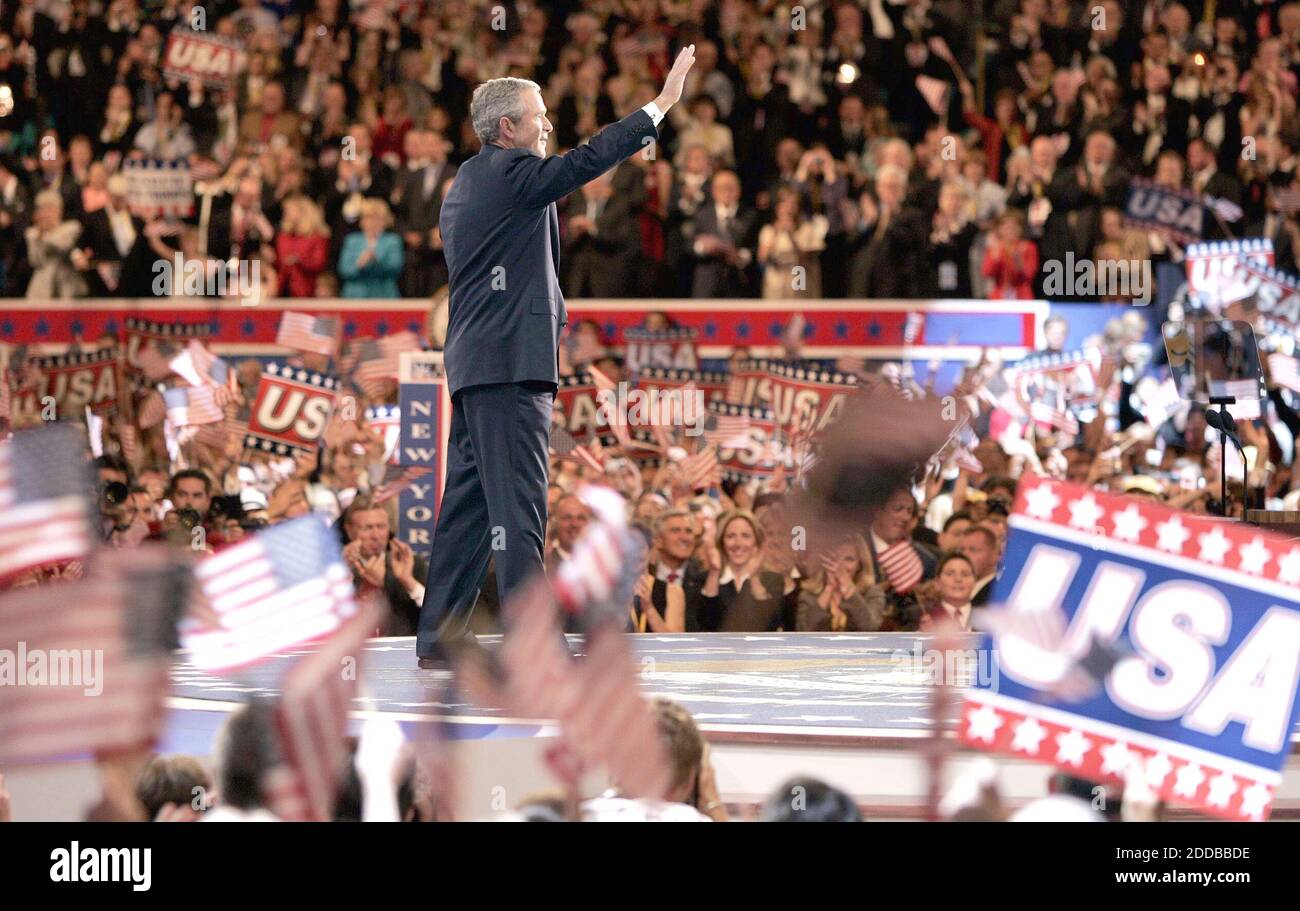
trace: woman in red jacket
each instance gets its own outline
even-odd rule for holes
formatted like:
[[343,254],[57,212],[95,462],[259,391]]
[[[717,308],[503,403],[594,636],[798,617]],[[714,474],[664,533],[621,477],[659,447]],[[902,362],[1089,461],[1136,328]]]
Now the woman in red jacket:
[[280,282],[280,296],[293,298],[309,298],[314,296],[317,279],[328,263],[328,230],[319,207],[307,196],[297,195],[289,197],[284,203],[281,229],[276,238],[275,243]]
[[983,276],[990,280],[989,298],[994,299],[1034,299],[1034,281],[1039,267],[1038,250],[1032,241],[1023,239],[1023,228],[1020,214],[1014,210],[1008,210],[999,218],[990,238],[982,269]]

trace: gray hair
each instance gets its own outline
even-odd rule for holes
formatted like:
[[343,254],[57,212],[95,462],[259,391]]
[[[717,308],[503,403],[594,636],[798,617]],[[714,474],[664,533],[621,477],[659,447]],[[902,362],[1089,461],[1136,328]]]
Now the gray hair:
[[514,77],[502,77],[489,80],[480,85],[473,93],[470,110],[474,131],[481,142],[486,145],[498,139],[500,118],[505,117],[516,123],[523,117],[524,109],[522,94],[528,90],[540,90],[540,86],[533,81]]

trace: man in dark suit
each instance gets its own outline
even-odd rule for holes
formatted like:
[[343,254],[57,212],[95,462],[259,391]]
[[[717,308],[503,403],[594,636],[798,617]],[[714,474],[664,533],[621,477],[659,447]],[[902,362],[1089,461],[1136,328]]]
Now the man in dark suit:
[[127,196],[127,179],[122,174],[115,174],[107,181],[108,201],[105,206],[83,217],[84,231],[79,243],[82,248],[88,248],[94,265],[89,282],[92,296],[148,296],[152,277],[151,264],[153,257],[145,232],[145,222],[130,213]]
[[403,237],[406,248],[406,256],[400,282],[401,291],[405,297],[428,297],[446,283],[447,270],[439,236],[435,244],[434,230],[438,227],[444,186],[454,177],[456,170],[446,159],[451,144],[435,131],[414,129],[406,134],[407,166],[398,174],[394,197],[395,230]]
[[427,567],[424,560],[414,554],[408,545],[391,535],[388,511],[366,494],[360,494],[351,503],[340,519],[347,540],[342,553],[353,573],[354,584],[361,595],[381,590],[390,608],[383,630],[383,635],[402,636],[415,634],[425,587],[418,581],[427,575]]
[[637,286],[638,259],[641,241],[638,221],[634,209],[637,201],[615,191],[611,173],[606,173],[585,185],[579,192],[570,196],[566,206],[563,254],[568,263],[565,287],[575,297],[624,297],[633,292]]
[[655,521],[652,559],[649,568],[655,579],[651,594],[652,605],[665,617],[667,606],[667,589],[669,585],[681,585],[685,595],[685,632],[696,632],[700,630],[700,611],[702,603],[702,590],[708,574],[708,569],[692,557],[696,544],[696,522],[693,514],[686,508],[674,508],[661,513]]
[[973,525],[964,532],[960,540],[959,549],[971,562],[976,578],[975,585],[972,592],[972,604],[977,607],[985,606],[989,603],[1000,560],[1000,546],[998,536],[988,527],[981,525]]
[[422,667],[432,667],[446,640],[461,636],[491,557],[495,557],[498,584],[503,598],[541,570],[547,506],[548,443],[553,401],[558,385],[558,343],[567,315],[559,283],[559,229],[556,202],[658,139],[657,123],[678,99],[693,59],[693,45],[681,51],[658,98],[564,156],[544,157],[551,125],[537,84],[511,77],[489,80],[475,89],[470,114],[483,149],[462,165],[443,203],[440,224],[449,271],[450,301],[445,363],[453,404],[447,473],[417,637],[417,654]]
[[937,558],[920,544],[911,539],[910,532],[918,511],[918,505],[910,490],[904,487],[894,491],[874,517],[866,537],[873,564],[873,574],[878,583],[889,583],[886,605],[886,622],[891,629],[914,630],[920,622],[921,610],[915,592],[916,585],[935,576]]
[[692,296],[698,298],[749,297],[752,293],[750,275],[758,229],[756,212],[741,205],[741,185],[734,171],[723,170],[714,175],[711,182],[711,205],[706,203],[695,214],[693,251],[697,259],[692,282]]

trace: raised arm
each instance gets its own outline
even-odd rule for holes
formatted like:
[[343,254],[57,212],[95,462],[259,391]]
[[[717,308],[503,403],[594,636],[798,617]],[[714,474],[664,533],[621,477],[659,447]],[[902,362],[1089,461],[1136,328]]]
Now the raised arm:
[[611,169],[658,137],[657,125],[668,111],[680,98],[686,76],[694,62],[694,45],[689,45],[680,52],[666,80],[664,88],[655,101],[596,134],[590,141],[561,156],[539,157],[527,149],[509,149],[505,160],[504,174],[524,204],[539,208],[550,204],[575,191],[594,178]]

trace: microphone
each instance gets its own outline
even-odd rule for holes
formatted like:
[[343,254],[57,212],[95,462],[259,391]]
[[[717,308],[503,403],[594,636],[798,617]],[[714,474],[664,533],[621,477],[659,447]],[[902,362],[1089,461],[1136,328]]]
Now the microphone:
[[1243,448],[1238,434],[1235,420],[1230,413],[1208,410],[1205,413],[1207,424],[1231,440],[1239,450]]

